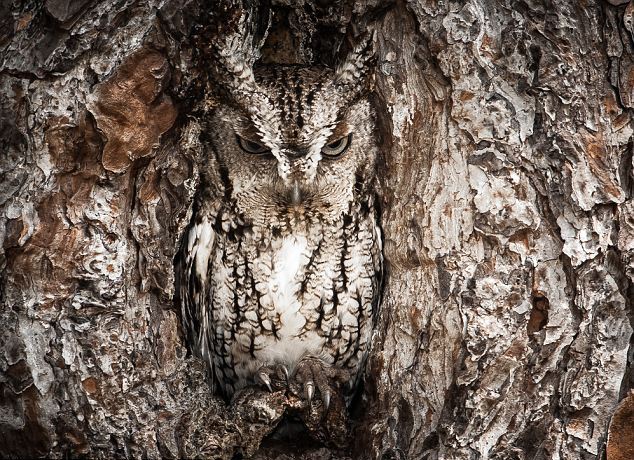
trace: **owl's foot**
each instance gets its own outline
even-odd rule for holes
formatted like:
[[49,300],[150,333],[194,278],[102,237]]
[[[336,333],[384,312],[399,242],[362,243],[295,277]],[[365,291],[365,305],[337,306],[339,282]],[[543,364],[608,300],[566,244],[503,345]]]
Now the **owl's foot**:
[[[309,356],[303,358],[298,364],[296,368],[293,380],[297,385],[290,385],[292,391],[294,386],[299,395],[303,395],[306,399],[310,408],[316,389],[319,393],[323,404],[324,412],[326,412],[330,406],[332,391],[330,383],[337,375],[336,371],[319,358]],[[301,387],[301,393],[298,392]]]
[[308,356],[301,359],[297,365],[289,386],[289,391],[296,397],[288,399],[295,402],[291,412],[301,420],[307,429],[310,436],[328,445],[332,445],[340,448],[346,446],[349,440],[349,430],[346,404],[342,387],[351,379],[348,371],[335,366],[330,366],[321,359],[313,356]]
[[289,373],[287,367],[281,364],[273,364],[271,365],[261,366],[256,373],[256,380],[267,388],[270,392],[284,390],[288,387],[289,381]]

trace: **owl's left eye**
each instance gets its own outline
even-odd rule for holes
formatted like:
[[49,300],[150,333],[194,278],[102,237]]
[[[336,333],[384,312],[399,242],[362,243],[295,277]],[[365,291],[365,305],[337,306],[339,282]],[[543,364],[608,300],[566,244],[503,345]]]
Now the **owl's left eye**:
[[261,154],[268,153],[269,151],[268,147],[253,141],[237,136],[237,140],[239,145],[241,149],[248,153],[253,154]]
[[344,153],[348,148],[351,142],[352,134],[350,134],[326,145],[322,149],[322,154],[330,158],[334,158],[338,157]]

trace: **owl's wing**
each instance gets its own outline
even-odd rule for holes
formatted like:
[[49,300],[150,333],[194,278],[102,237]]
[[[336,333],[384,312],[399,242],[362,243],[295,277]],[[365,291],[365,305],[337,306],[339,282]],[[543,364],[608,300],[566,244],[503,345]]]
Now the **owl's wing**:
[[372,247],[372,256],[374,269],[373,288],[372,311],[372,319],[375,326],[378,318],[379,309],[382,301],[382,294],[384,289],[385,273],[383,251],[383,237],[382,230],[378,223],[375,223],[374,228],[374,235],[375,243]]
[[[206,362],[209,368],[213,370],[213,353],[212,344],[208,333],[210,314],[211,284],[208,279],[209,265],[209,260],[215,244],[215,235],[211,219],[204,216],[197,216],[183,239],[177,270],[179,275],[179,291],[181,307],[181,316],[188,343],[194,354],[201,356]],[[214,375],[210,380],[214,381]]]

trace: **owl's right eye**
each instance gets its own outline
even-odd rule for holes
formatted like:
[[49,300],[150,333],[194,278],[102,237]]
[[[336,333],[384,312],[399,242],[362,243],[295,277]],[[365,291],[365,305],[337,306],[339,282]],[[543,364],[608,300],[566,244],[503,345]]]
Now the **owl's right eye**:
[[236,136],[239,145],[241,149],[248,153],[253,154],[261,154],[268,153],[270,150],[265,146],[256,142],[243,138],[239,136]]

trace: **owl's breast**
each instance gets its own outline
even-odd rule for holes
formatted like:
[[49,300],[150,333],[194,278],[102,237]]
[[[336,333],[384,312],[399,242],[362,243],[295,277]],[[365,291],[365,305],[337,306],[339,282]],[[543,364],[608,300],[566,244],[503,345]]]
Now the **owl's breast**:
[[219,245],[210,268],[213,281],[213,304],[211,321],[215,329],[217,366],[231,367],[235,373],[238,388],[264,364],[277,363],[286,365],[291,372],[300,359],[306,355],[317,356],[330,365],[342,364],[354,369],[358,367],[372,328],[372,311],[377,289],[376,274],[376,253],[378,249],[373,220],[358,222],[341,222],[337,225],[311,227],[304,231],[288,231],[274,236],[270,229],[258,230],[245,234],[243,239],[231,241],[225,238]]
[[274,325],[274,329],[262,335],[260,352],[258,356],[262,359],[275,361],[284,360],[289,364],[300,359],[310,349],[317,345],[313,342],[318,337],[300,337],[306,325],[306,315],[304,297],[301,291],[302,283],[309,275],[307,270],[311,255],[314,250],[309,243],[307,236],[302,234],[291,234],[272,241],[270,249],[262,253],[256,264],[253,275],[257,280],[256,289],[260,295],[259,302],[264,314]]

